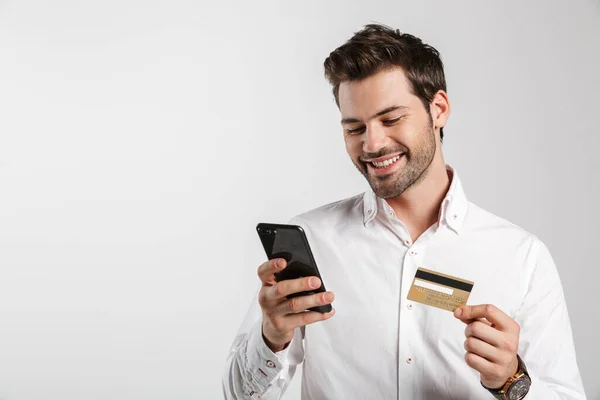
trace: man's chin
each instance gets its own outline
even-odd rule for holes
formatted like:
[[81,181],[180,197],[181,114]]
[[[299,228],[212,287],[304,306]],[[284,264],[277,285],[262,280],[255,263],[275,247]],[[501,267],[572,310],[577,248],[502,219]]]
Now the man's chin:
[[393,198],[399,196],[402,192],[398,191],[391,182],[382,184],[381,180],[378,182],[373,182],[369,180],[370,187],[377,196],[377,197],[385,199]]
[[369,173],[368,169],[359,168],[363,175],[366,179],[373,192],[380,198],[387,199],[394,198],[402,194],[402,191],[397,190],[395,183],[398,178],[398,173],[391,172],[391,173],[384,175],[376,175]]

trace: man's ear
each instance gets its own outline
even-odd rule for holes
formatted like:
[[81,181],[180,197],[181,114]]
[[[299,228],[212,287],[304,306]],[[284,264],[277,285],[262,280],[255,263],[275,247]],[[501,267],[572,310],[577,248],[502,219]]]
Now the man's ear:
[[445,126],[450,115],[450,109],[451,109],[448,97],[445,91],[439,90],[434,96],[430,104],[430,111],[433,123],[434,130]]

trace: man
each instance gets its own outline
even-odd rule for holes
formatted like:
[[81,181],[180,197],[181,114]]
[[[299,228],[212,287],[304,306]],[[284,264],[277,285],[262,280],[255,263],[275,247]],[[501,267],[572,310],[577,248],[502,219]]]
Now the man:
[[[440,53],[417,38],[379,25],[368,25],[324,60],[325,71],[341,113],[347,153],[373,189],[363,194],[304,213],[290,222],[304,227],[329,292],[287,299],[287,295],[320,286],[318,278],[303,278],[276,283],[273,273],[286,267],[283,259],[266,262],[257,269],[262,286],[231,349],[222,381],[226,399],[280,399],[293,376],[297,365],[303,362],[302,399],[523,399],[585,399],[575,354],[569,317],[559,276],[548,249],[537,237],[482,209],[468,201],[456,171],[445,163],[442,151],[443,128],[451,114]],[[461,282],[469,295],[468,304],[449,311],[414,297],[426,284],[415,287],[416,275]],[[303,310],[334,301],[334,310],[326,314]],[[455,300],[440,296],[432,298],[442,303]],[[441,288],[429,282],[430,289]]]

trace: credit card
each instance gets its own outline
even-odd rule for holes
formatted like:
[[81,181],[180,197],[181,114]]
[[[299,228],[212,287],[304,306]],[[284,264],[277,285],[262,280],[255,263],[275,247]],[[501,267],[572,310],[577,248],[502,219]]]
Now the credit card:
[[435,307],[453,312],[457,308],[466,305],[474,284],[473,282],[441,273],[423,268],[418,268],[411,287],[408,294],[408,299],[416,302]]

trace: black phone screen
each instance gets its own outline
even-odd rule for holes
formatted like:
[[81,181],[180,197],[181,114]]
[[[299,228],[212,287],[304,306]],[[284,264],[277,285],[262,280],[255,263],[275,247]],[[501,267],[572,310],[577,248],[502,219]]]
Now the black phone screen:
[[[277,281],[313,276],[317,276],[321,279],[322,285],[317,289],[293,294],[287,297],[293,297],[312,294],[326,291],[325,286],[319,272],[304,232],[299,226],[291,225],[281,225],[261,223],[256,227],[266,253],[269,259],[280,258],[286,259],[287,267],[283,270],[275,274]],[[323,312],[328,312],[331,306],[317,309]]]

